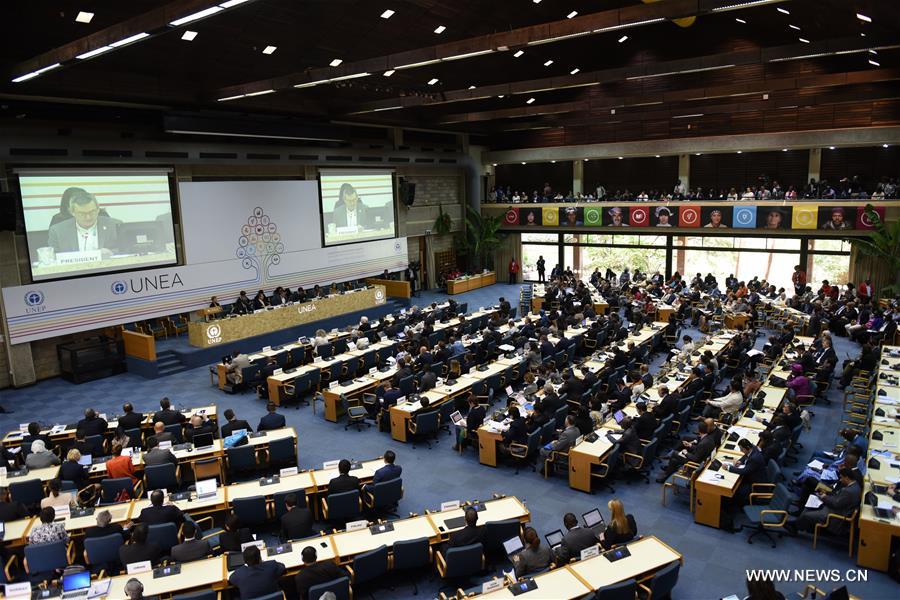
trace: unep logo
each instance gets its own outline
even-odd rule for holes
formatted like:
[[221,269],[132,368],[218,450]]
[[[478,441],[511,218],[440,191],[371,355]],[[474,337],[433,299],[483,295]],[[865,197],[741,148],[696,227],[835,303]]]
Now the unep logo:
[[127,292],[128,288],[126,281],[118,280],[111,284],[111,290],[113,294],[117,295],[121,295]]
[[208,343],[213,344],[218,343],[222,341],[221,334],[221,329],[220,325],[216,324],[212,324],[206,329],[206,334]]
[[44,295],[41,291],[37,290],[33,290],[26,293],[25,298],[25,303],[29,306],[34,307],[42,305],[44,301]]

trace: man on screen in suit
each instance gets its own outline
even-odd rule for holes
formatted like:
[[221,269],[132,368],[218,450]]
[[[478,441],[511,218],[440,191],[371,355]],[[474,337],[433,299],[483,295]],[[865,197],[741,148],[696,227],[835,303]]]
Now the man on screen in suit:
[[71,195],[69,209],[73,217],[51,226],[48,232],[48,245],[54,248],[55,252],[72,252],[101,250],[110,255],[118,248],[118,226],[121,221],[100,214],[100,208],[95,196],[82,190]]
[[353,186],[348,183],[343,183],[340,189],[338,200],[335,205],[332,215],[332,221],[339,227],[356,227],[365,228],[369,226],[368,217],[368,208],[359,198],[357,192]]

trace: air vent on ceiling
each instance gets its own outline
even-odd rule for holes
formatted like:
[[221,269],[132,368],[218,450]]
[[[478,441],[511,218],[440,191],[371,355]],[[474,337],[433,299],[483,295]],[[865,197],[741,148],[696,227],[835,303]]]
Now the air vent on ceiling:
[[443,159],[439,159],[439,163],[444,164],[457,164],[457,160],[455,159],[449,159],[441,158]]
[[238,157],[237,153],[219,152],[199,152],[199,159],[237,159]]
[[359,156],[358,160],[360,161],[358,162],[382,162],[382,157],[372,156]]
[[189,158],[189,152],[167,151],[145,151],[145,158],[171,158],[173,159],[178,158],[185,159]]
[[115,150],[93,149],[86,149],[82,151],[82,157],[102,157],[106,158],[115,157],[121,158],[128,157],[132,157],[133,153],[129,150]]
[[435,162],[433,158],[416,158],[415,161],[417,163],[425,163],[430,164]]
[[410,159],[406,157],[390,157],[387,162],[396,163],[409,163]]
[[345,161],[347,162],[352,161],[352,156],[327,156],[324,158],[328,161]]
[[68,151],[65,149],[53,149],[31,148],[10,148],[10,156],[68,156]]
[[287,157],[291,160],[312,161],[316,161],[319,159],[318,155],[304,155],[292,154]]
[[247,153],[247,159],[256,160],[280,160],[280,154],[258,153]]

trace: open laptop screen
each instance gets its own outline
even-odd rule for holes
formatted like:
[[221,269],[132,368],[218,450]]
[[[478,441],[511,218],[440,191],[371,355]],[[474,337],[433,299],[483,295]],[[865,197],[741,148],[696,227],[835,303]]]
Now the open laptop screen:
[[201,448],[208,447],[213,445],[213,433],[201,433],[203,434],[198,434],[193,437],[193,443],[196,448]]
[[90,571],[85,570],[72,573],[64,574],[62,578],[62,587],[64,592],[81,590],[90,588],[91,582]]
[[563,534],[559,529],[546,535],[546,539],[549,546],[552,548],[562,543],[563,539]]
[[524,547],[523,543],[520,537],[516,536],[507,540],[503,544],[504,548],[508,556],[510,556],[522,550]]
[[584,524],[589,528],[596,526],[594,525],[602,524],[604,520],[598,508],[593,510],[587,513],[583,514]]

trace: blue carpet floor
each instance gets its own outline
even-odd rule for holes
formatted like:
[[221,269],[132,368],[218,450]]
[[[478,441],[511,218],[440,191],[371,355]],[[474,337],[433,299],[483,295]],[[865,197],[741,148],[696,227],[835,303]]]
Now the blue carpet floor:
[[[461,456],[451,450],[452,438],[443,435],[432,449],[393,442],[388,434],[369,429],[359,432],[323,420],[321,410],[315,418],[309,407],[284,410],[289,425],[298,430],[300,466],[309,468],[338,457],[369,459],[393,448],[403,469],[405,496],[400,506],[401,514],[439,508],[441,501],[484,499],[495,493],[519,496],[529,507],[534,525],[540,535],[562,527],[561,516],[568,511],[579,515],[597,506],[607,515],[606,502],[615,495],[635,517],[641,534],[654,534],[684,555],[685,561],[673,598],[710,600],[731,595],[745,596],[745,569],[837,569],[842,573],[857,566],[847,555],[846,545],[825,541],[813,552],[809,536],[781,540],[774,550],[763,539],[748,546],[745,533],[731,534],[694,523],[685,498],[670,498],[668,507],[661,506],[661,484],[617,483],[615,494],[603,490],[590,495],[570,489],[565,478],[546,479],[527,470],[517,475],[508,466],[494,469],[480,465],[473,449]],[[85,407],[92,406],[99,412],[120,412],[123,400],[131,401],[139,411],[156,410],[160,397],[167,396],[182,408],[217,403],[219,415],[228,407],[255,425],[264,412],[264,403],[250,394],[228,396],[211,385],[208,371],[205,366],[151,381],[130,373],[78,386],[56,378],[27,388],[0,391],[0,402],[15,414],[0,414],[0,430],[16,429],[19,423],[34,420],[47,424],[75,421]],[[832,391],[833,405],[816,407],[812,430],[800,437],[806,451],[798,464],[804,465],[813,449],[832,448],[841,413],[840,392]],[[460,302],[469,302],[469,311],[496,303],[498,296],[504,296],[516,306],[519,287],[500,284],[454,297]],[[867,584],[850,584],[850,591],[866,599],[897,598],[897,585],[885,574],[869,570]],[[373,588],[375,598],[413,598],[411,585],[393,576],[389,582],[395,589]],[[836,349],[840,359],[858,354],[858,347],[843,338],[836,338]],[[435,597],[440,586],[439,578],[419,582],[419,597]],[[443,294],[424,292],[412,302],[422,304],[447,299]],[[802,590],[805,583],[798,581],[777,586],[787,596]],[[835,586],[823,582],[820,586],[828,590]],[[654,371],[663,357],[657,357]]]

